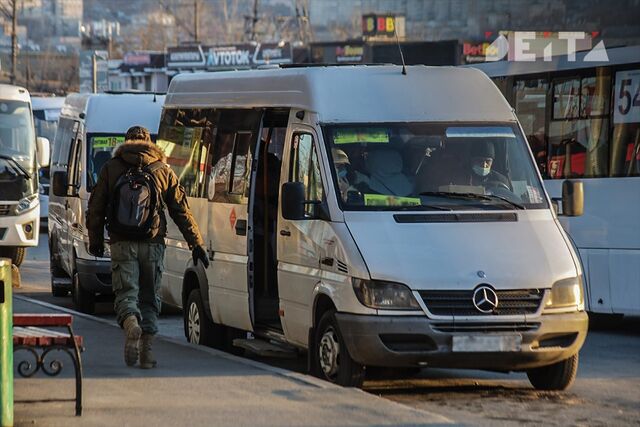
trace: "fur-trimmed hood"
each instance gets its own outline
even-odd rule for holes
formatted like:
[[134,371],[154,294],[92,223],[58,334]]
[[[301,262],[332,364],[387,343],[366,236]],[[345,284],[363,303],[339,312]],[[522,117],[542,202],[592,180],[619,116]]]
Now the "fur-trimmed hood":
[[127,163],[137,166],[145,166],[159,160],[159,161],[166,162],[166,157],[161,149],[153,143],[139,140],[140,141],[128,141],[118,147],[115,151],[113,157],[119,157]]

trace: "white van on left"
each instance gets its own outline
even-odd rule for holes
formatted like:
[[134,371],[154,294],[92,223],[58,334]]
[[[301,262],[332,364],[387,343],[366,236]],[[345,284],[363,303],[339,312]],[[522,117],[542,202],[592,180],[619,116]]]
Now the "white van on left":
[[19,266],[24,259],[27,247],[37,246],[39,235],[38,169],[49,165],[49,140],[35,135],[29,92],[22,87],[0,84],[0,257],[10,258],[13,264]]

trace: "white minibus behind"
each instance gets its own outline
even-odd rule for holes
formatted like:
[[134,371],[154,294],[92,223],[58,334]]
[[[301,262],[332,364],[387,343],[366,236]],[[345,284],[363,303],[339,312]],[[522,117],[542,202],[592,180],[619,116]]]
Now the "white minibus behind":
[[[400,367],[450,367],[527,372],[532,384],[539,389],[567,389],[576,376],[579,352],[587,332],[580,262],[544,189],[515,114],[493,83],[483,73],[470,69],[410,66],[405,75],[398,66],[325,66],[178,75],[171,81],[156,140],[179,176],[206,243],[211,261],[209,269],[192,263],[189,249],[175,227],[169,229],[162,295],[164,301],[184,308],[185,335],[192,342],[228,348],[274,349],[274,344],[307,352],[312,373],[342,385],[360,386],[367,366]],[[582,195],[580,182],[566,182],[561,214],[580,215]],[[255,339],[244,339],[248,330]]]

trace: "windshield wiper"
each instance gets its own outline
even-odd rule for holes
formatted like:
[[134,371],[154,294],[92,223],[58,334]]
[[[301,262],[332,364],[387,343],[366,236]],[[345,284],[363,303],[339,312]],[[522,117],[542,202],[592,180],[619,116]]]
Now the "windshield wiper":
[[18,161],[11,157],[4,155],[0,155],[0,159],[6,160],[7,161],[11,163],[14,167],[16,169],[27,179],[31,179],[31,175],[29,173]]
[[500,196],[494,195],[485,195],[474,193],[440,192],[442,191],[427,191],[419,193],[419,196],[431,196],[447,198],[454,198],[472,200],[483,200],[488,201],[499,200],[512,206],[518,209],[526,209],[523,205],[519,204],[508,199]]

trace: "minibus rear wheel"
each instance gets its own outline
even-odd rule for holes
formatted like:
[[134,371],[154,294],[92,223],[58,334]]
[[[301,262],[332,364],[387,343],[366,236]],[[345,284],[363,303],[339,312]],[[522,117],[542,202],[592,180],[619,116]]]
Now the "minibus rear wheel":
[[571,357],[562,361],[551,365],[533,369],[527,371],[527,375],[532,385],[539,390],[553,390],[560,391],[568,389],[573,383],[576,377],[577,373],[579,358],[577,353]]
[[358,363],[352,359],[348,351],[338,325],[335,315],[335,310],[329,310],[323,314],[316,329],[314,347],[315,355],[313,355],[313,371],[321,378],[340,385],[350,387],[359,387],[363,384],[365,370],[364,366]]
[[221,348],[223,343],[223,327],[214,323],[207,317],[202,300],[201,294],[199,289],[193,289],[189,294],[186,307],[183,309],[185,325],[185,331],[189,342],[194,344],[203,345],[216,348]]

